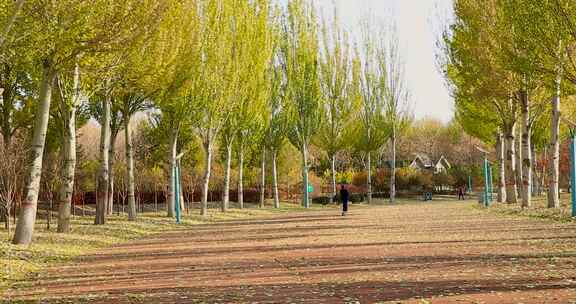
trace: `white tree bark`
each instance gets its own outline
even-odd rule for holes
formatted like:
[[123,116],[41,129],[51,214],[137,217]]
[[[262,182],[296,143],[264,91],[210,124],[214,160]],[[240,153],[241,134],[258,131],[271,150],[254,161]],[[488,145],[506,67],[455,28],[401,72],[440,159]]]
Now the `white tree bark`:
[[507,195],[506,190],[506,177],[505,154],[505,142],[503,134],[500,132],[497,134],[496,151],[498,159],[499,172],[498,185],[498,202],[504,203],[506,200]]
[[167,199],[167,216],[171,218],[175,217],[175,201],[176,195],[175,190],[176,192],[175,185],[176,179],[175,172],[177,152],[177,146],[179,130],[177,126],[172,132],[171,136],[169,154],[169,161],[170,165],[169,170],[169,174],[170,178],[169,183]]
[[371,154],[369,151],[367,154],[367,161],[366,165],[367,169],[367,203],[370,204],[372,203],[372,191],[371,164]]
[[118,130],[111,130],[110,140],[109,155],[109,178],[108,193],[107,208],[106,206],[107,211],[107,215],[112,215],[114,210],[114,206],[115,176],[115,162],[116,158],[115,149],[116,141],[118,133]]
[[305,208],[310,208],[310,203],[308,189],[309,180],[308,177],[308,148],[305,142],[302,146],[302,181],[303,185],[302,206]]
[[516,128],[515,123],[506,130],[505,138],[506,144],[506,193],[506,202],[512,204],[517,203],[517,195],[516,172],[516,166],[515,143],[515,130]]
[[73,79],[73,94],[71,98],[69,106],[65,100],[61,100],[62,104],[62,112],[65,124],[63,149],[62,150],[63,154],[62,181],[59,193],[59,202],[58,223],[57,232],[62,233],[70,233],[70,223],[72,203],[74,187],[76,160],[76,111],[80,96],[80,72],[79,65],[76,63]]
[[522,167],[523,159],[523,133],[522,126],[517,130],[516,141],[516,181],[518,196],[520,200],[524,201],[523,182],[523,165]]
[[531,207],[532,201],[532,153],[531,134],[530,113],[528,96],[525,90],[522,95],[522,155],[523,159],[522,162],[522,175],[523,185],[522,207],[526,208]]
[[203,181],[203,185],[201,203],[201,215],[206,217],[208,206],[208,197],[210,177],[211,172],[212,150],[212,136],[211,132],[207,132],[209,133],[206,137],[204,141],[203,146],[205,154],[205,163]]
[[560,208],[559,195],[559,170],[560,148],[559,136],[560,130],[560,106],[561,80],[559,75],[556,80],[556,90],[554,98],[552,100],[552,110],[551,133],[551,143],[550,147],[551,149],[549,157],[549,169],[548,176],[549,174],[548,185],[548,208]]
[[331,179],[332,193],[330,196],[329,200],[330,204],[334,203],[334,198],[335,198],[337,194],[336,175],[336,170],[335,166],[336,156],[335,154],[332,154],[330,158],[331,162]]
[[94,224],[99,225],[105,224],[109,197],[109,177],[110,168],[109,166],[110,140],[111,142],[110,133],[111,108],[109,92],[106,92],[106,96],[103,102],[103,114],[101,123],[100,156],[100,167],[98,177],[98,185],[97,187],[98,197],[96,205],[96,215]]
[[274,202],[274,208],[280,208],[280,200],[278,187],[277,166],[277,151],[273,149],[272,154],[272,166],[273,182]]
[[266,175],[266,149],[264,146],[262,149],[261,163],[260,174],[261,174],[260,179],[260,200],[259,207],[264,209],[265,205],[265,189],[266,185],[265,181]]
[[31,155],[29,172],[26,189],[26,194],[24,202],[22,203],[13,240],[13,244],[19,244],[26,245],[31,243],[34,230],[35,218],[36,220],[38,194],[39,190],[42,170],[42,164],[45,141],[48,124],[52,90],[55,73],[49,63],[45,63],[43,69],[43,74],[40,89],[39,102],[36,114],[33,134],[31,143]]
[[243,145],[241,142],[239,145],[238,158],[239,156],[238,171],[238,200],[239,208],[242,209],[244,208],[243,191],[243,179],[244,159]]
[[390,203],[394,203],[395,202],[396,194],[396,179],[395,175],[396,171],[396,133],[395,128],[393,128],[393,132],[391,140],[391,158],[392,164],[391,162],[390,189]]
[[185,211],[186,209],[184,197],[184,190],[182,186],[182,177],[181,166],[181,162],[182,161],[178,160],[178,164],[179,184],[179,188],[178,186],[179,192],[179,196],[180,214],[182,215]]
[[230,189],[230,179],[231,171],[232,149],[232,141],[228,142],[226,148],[225,172],[224,181],[224,185],[222,201],[221,210],[222,212],[226,212],[228,210],[229,206],[230,194],[229,195]]
[[135,197],[135,188],[134,165],[133,150],[132,141],[132,137],[130,123],[130,117],[125,114],[124,117],[125,146],[126,159],[127,165],[127,169],[128,193],[127,197],[128,201],[127,205],[128,209],[128,221],[135,221],[137,217]]
[[532,161],[532,185],[533,183],[532,192],[532,196],[535,196],[540,195],[541,187],[540,182],[539,173],[537,169],[537,157],[536,150],[534,145],[533,143],[531,147]]

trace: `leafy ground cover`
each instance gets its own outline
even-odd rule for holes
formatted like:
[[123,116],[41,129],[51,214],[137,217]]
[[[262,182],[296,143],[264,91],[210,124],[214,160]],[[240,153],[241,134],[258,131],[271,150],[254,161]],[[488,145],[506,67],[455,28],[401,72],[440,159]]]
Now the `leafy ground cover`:
[[264,215],[257,218],[240,218],[190,226],[121,243],[85,254],[67,263],[55,265],[33,277],[14,285],[6,295],[13,301],[51,303],[561,303],[576,303],[576,224],[490,212],[475,207],[474,201],[461,202],[444,200],[428,202],[405,201],[394,205],[361,206],[353,205],[349,216],[341,217],[335,208],[329,208]]
[[535,218],[546,219],[563,222],[576,222],[576,218],[572,218],[572,210],[570,194],[562,194],[560,198],[560,209],[551,209],[547,207],[547,200],[545,196],[541,196],[533,197],[533,205],[529,208],[524,209],[520,207],[520,204],[509,204],[501,203],[495,204],[488,210],[507,215],[515,215]]

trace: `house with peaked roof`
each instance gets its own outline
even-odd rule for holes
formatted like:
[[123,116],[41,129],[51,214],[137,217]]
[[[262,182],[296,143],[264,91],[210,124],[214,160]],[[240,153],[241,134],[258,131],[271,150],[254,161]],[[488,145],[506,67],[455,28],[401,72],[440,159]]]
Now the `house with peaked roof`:
[[444,156],[441,156],[439,160],[436,162],[434,170],[435,170],[435,174],[443,172],[444,173],[446,173],[448,169],[452,168],[451,167],[451,165],[448,161]]
[[428,155],[421,153],[416,153],[414,160],[410,163],[409,167],[415,169],[419,171],[428,171],[434,174],[442,173],[447,171],[451,166],[447,159],[442,155],[437,161],[433,162]]

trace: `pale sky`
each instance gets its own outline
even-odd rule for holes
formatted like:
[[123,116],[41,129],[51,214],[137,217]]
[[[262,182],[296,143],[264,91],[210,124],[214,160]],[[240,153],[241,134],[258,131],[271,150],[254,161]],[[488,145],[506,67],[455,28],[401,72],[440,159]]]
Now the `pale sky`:
[[[337,7],[339,16],[344,27],[357,35],[360,31],[360,21],[367,16],[372,16],[373,22],[386,26],[395,25],[397,29],[397,34],[405,65],[406,80],[412,97],[412,106],[416,118],[430,117],[439,119],[445,122],[449,121],[453,115],[453,101],[444,83],[443,76],[437,67],[436,58],[437,51],[436,42],[438,35],[450,21],[452,17],[452,0],[313,0],[315,4],[327,14],[331,14],[334,3]],[[279,0],[284,3],[288,0]]]

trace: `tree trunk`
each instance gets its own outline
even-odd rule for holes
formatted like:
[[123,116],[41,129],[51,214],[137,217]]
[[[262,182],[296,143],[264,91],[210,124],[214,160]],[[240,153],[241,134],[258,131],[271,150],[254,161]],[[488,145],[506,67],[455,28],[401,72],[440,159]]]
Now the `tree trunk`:
[[523,159],[522,163],[523,195],[522,207],[527,208],[531,207],[532,199],[532,156],[531,131],[529,105],[529,99],[526,91],[522,91],[522,102],[522,153]]
[[227,143],[226,148],[225,172],[223,193],[221,209],[222,212],[226,212],[228,210],[229,206],[230,194],[229,196],[230,186],[231,165],[232,155],[232,140],[229,140],[231,141]]
[[175,218],[175,203],[176,195],[175,190],[176,192],[175,185],[176,179],[175,172],[177,152],[177,144],[179,132],[179,128],[177,126],[172,132],[171,137],[169,153],[169,158],[170,162],[169,173],[170,178],[169,183],[167,199],[167,216],[171,218]]
[[336,157],[335,153],[333,154],[332,154],[330,158],[331,162],[331,179],[332,193],[330,196],[329,200],[330,204],[333,204],[334,202],[334,198],[335,198],[337,194],[336,175],[336,170],[335,165]]
[[62,233],[70,233],[70,223],[75,174],[76,160],[76,110],[80,96],[80,83],[79,75],[80,73],[78,64],[76,64],[74,72],[73,85],[73,93],[71,102],[69,106],[62,100],[62,111],[66,125],[64,130],[63,157],[64,163],[62,169],[62,181],[59,193],[59,202],[58,223],[57,232]]
[[134,165],[133,150],[132,141],[132,137],[130,125],[130,117],[124,112],[124,121],[125,143],[125,148],[127,167],[127,177],[128,187],[127,191],[128,201],[128,221],[135,221],[137,216],[136,208],[135,195],[135,188]]
[[541,187],[540,182],[539,173],[537,169],[537,156],[534,144],[533,143],[531,147],[532,163],[532,181],[533,185],[532,190],[532,196],[540,195],[540,189]]
[[503,134],[500,132],[497,134],[496,151],[498,159],[499,174],[498,185],[498,202],[504,203],[506,200],[507,195],[506,190],[506,177],[505,154],[505,142]]
[[548,199],[548,208],[560,208],[559,195],[559,169],[560,147],[559,137],[560,129],[560,98],[561,82],[560,77],[557,77],[556,82],[556,90],[555,95],[552,101],[552,110],[551,133],[551,151],[549,160]]
[[108,190],[107,211],[107,215],[113,215],[114,196],[115,186],[114,188],[115,180],[115,145],[118,133],[118,130],[111,130],[110,140],[109,157],[109,183]]
[[243,145],[241,142],[239,145],[239,152],[238,177],[238,200],[239,208],[242,209],[244,208],[243,193],[243,174],[244,162]]
[[52,89],[55,73],[49,63],[45,62],[43,68],[43,75],[40,88],[39,102],[36,114],[33,134],[32,139],[30,165],[27,183],[25,199],[21,206],[15,233],[13,239],[13,243],[26,245],[31,243],[33,234],[37,210],[38,195],[42,170],[42,163],[49,117]]
[[103,115],[101,125],[100,161],[101,161],[98,178],[97,192],[99,193],[96,205],[96,210],[95,225],[101,225],[105,224],[109,197],[109,187],[110,169],[109,165],[110,145],[111,138],[110,137],[110,127],[111,113],[110,96],[109,92],[106,92],[106,96],[103,102]]
[[274,202],[274,208],[280,208],[280,202],[278,186],[277,167],[277,152],[274,148],[274,150],[272,150],[272,168],[273,182]]
[[208,197],[210,177],[211,172],[212,150],[212,141],[211,134],[208,134],[203,144],[205,155],[205,163],[203,181],[203,185],[201,203],[201,215],[205,217],[208,213],[207,211],[208,207]]
[[517,203],[517,196],[516,173],[516,166],[515,143],[515,130],[516,128],[515,123],[507,129],[505,134],[506,138],[506,193],[506,202],[512,204]]
[[395,129],[394,127],[392,136],[391,159],[392,163],[391,164],[390,187],[390,203],[394,203],[395,202],[396,194],[396,175],[395,177],[396,171],[396,134]]
[[5,228],[8,234],[10,235],[11,233],[11,225],[10,212],[11,208],[6,208],[3,212],[4,219],[5,223]]
[[522,167],[523,161],[523,129],[521,125],[517,132],[516,141],[516,181],[518,196],[522,202],[524,201],[523,172],[523,165]]
[[303,185],[302,206],[305,208],[310,208],[310,203],[309,199],[308,186],[309,181],[308,178],[308,149],[306,144],[304,143],[302,146],[302,181]]
[[367,199],[367,203],[370,204],[372,203],[372,187],[371,168],[371,152],[368,152],[367,155]]
[[265,177],[266,170],[265,172],[266,166],[266,148],[262,148],[261,165],[260,174],[261,172],[260,185],[260,200],[259,207],[264,209],[265,205],[265,179],[266,175]]
[[548,162],[549,158],[548,151],[548,146],[544,144],[544,152],[541,159],[545,160],[542,164],[542,169],[540,172],[540,184],[542,188],[541,191],[540,195],[544,195],[543,194],[545,188],[547,193],[548,192],[546,188],[544,187],[548,185]]
[[[178,163],[178,177],[179,185],[178,190],[179,188],[179,193],[180,199],[179,197],[180,213],[181,217],[182,215],[186,209],[185,208],[184,191],[182,186],[182,182],[181,175],[182,177],[181,168],[181,164],[179,160]],[[144,208],[144,204],[142,204],[142,208]]]

